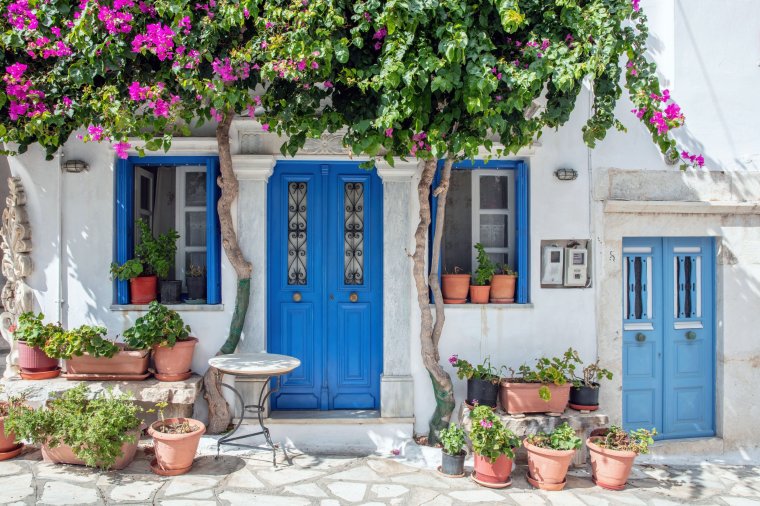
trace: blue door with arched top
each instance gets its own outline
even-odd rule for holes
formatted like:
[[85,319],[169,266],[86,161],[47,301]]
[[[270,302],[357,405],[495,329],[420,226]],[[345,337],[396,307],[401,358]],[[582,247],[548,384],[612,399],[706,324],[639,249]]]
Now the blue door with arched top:
[[272,408],[278,410],[379,409],[380,375],[382,371],[382,183],[374,170],[364,170],[355,162],[309,162],[290,160],[278,162],[270,180],[268,198],[268,318],[267,333],[268,351],[295,356],[301,360],[302,366],[284,377],[280,391],[272,396]]

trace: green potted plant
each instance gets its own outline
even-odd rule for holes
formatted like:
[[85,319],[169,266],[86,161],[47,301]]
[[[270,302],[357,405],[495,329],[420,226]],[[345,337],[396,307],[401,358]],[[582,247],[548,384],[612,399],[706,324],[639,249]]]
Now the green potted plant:
[[477,258],[478,266],[475,272],[474,279],[474,284],[470,286],[470,299],[473,304],[487,304],[489,300],[490,284],[492,278],[496,271],[496,266],[485,251],[484,247],[480,242],[474,246],[477,251]]
[[457,371],[457,377],[462,380],[467,379],[467,396],[465,401],[471,408],[478,404],[488,406],[492,408],[496,408],[499,388],[499,378],[498,371],[490,364],[490,357],[486,357],[483,363],[478,365],[474,366],[468,361],[460,358],[456,354],[449,357],[449,362]]
[[198,420],[186,418],[165,418],[162,410],[168,405],[164,402],[156,404],[160,418],[149,427],[148,432],[153,439],[156,458],[151,462],[151,468],[157,475],[172,476],[186,473],[191,469],[201,436],[205,433],[205,425]]
[[[569,406],[574,409],[579,410],[594,411],[598,409],[599,405],[599,397],[600,381],[604,379],[611,380],[613,376],[612,372],[599,366],[600,361],[598,358],[595,362],[583,367],[581,377],[574,375],[572,382],[573,384],[570,390]],[[578,363],[582,363],[577,355],[576,355]]]
[[440,441],[442,445],[442,462],[440,471],[447,476],[460,477],[464,476],[464,462],[466,455],[464,448],[465,444],[465,434],[463,429],[458,425],[452,422],[449,427],[440,431]]
[[466,302],[471,282],[471,275],[465,272],[459,267],[455,265],[453,274],[446,273],[442,274],[442,296],[445,304],[462,304]]
[[527,478],[530,484],[539,489],[552,491],[561,490],[566,485],[566,476],[569,466],[576,451],[581,447],[582,441],[576,434],[573,428],[565,422],[548,434],[542,432],[527,436],[523,442],[527,452],[529,472]]
[[187,378],[192,374],[190,370],[195,346],[198,341],[195,337],[189,337],[190,328],[185,324],[178,313],[155,301],[150,303],[147,313],[136,320],[135,324],[124,332],[124,340],[129,349],[140,350],[152,349],[156,372],[155,377],[161,381],[179,381]]
[[206,271],[204,267],[198,265],[192,264],[186,274],[186,280],[185,278],[188,294],[188,302],[192,301],[205,302],[206,298],[207,281],[206,276]]
[[115,380],[144,379],[148,374],[149,358],[150,350],[130,350],[120,343],[115,343],[105,338],[107,331],[106,327],[83,325],[77,328],[55,334],[45,345],[44,350],[48,356],[65,360],[66,379],[83,380]]
[[470,434],[474,455],[474,478],[477,483],[492,488],[502,488],[511,485],[510,478],[516,449],[519,445],[519,440],[513,432],[504,426],[502,422],[496,414],[486,406],[478,406],[469,413],[472,422]]
[[[0,461],[11,459],[19,455],[23,448],[23,444],[17,442],[16,434],[11,429],[6,432],[5,421],[9,414],[11,407],[16,408],[20,408],[23,404],[23,399],[19,398],[10,398],[0,402]],[[0,394],[4,390],[2,385],[0,385]]]
[[15,433],[17,438],[41,445],[43,460],[47,462],[83,465],[105,469],[123,469],[134,459],[139,437],[141,421],[138,415],[140,408],[126,395],[115,395],[110,390],[92,397],[84,383],[67,391],[58,398],[49,401],[46,406],[35,410],[22,406],[12,406],[5,421],[6,429]]
[[504,264],[498,272],[494,273],[491,280],[490,299],[490,303],[513,303],[515,298],[515,293],[517,276],[517,272],[512,270],[508,265]]
[[17,325],[11,329],[18,346],[18,365],[21,370],[21,376],[25,379],[48,379],[58,376],[60,372],[58,360],[47,356],[43,349],[48,340],[64,331],[60,324],[43,324],[44,313],[35,314],[31,312],[26,312],[19,316]]
[[501,379],[499,395],[503,409],[510,414],[533,413],[563,413],[569,400],[570,385],[569,380],[573,377],[576,366],[577,353],[570,347],[562,356],[549,358],[543,356],[537,360],[534,368],[524,364],[516,372],[510,368],[511,373],[510,377]]
[[587,447],[589,448],[593,481],[600,487],[612,490],[623,490],[637,455],[648,453],[649,445],[654,444],[654,437],[657,433],[655,429],[651,431],[644,429],[632,430],[628,433],[616,425],[609,428],[595,431],[587,441]]

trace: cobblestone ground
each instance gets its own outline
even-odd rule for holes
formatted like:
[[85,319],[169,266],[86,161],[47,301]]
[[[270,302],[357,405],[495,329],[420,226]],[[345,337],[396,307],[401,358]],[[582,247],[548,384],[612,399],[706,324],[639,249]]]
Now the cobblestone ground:
[[0,503],[24,505],[39,504],[53,505],[120,504],[154,504],[170,506],[219,504],[255,506],[417,505],[488,504],[580,506],[587,505],[640,505],[663,506],[674,504],[738,506],[760,505],[760,466],[720,466],[709,464],[690,466],[642,465],[635,468],[626,491],[610,492],[594,486],[586,469],[573,469],[563,492],[544,492],[532,490],[525,479],[525,466],[518,466],[514,474],[513,484],[509,489],[496,491],[479,487],[467,478],[453,479],[440,476],[436,470],[392,456],[343,457],[289,453],[287,459],[280,451],[278,469],[272,470],[271,453],[255,451],[240,456],[224,455],[217,459],[210,455],[199,456],[190,474],[169,478],[156,476],[149,471],[150,448],[141,448],[134,463],[122,472],[101,472],[75,466],[52,465],[41,462],[39,451],[29,449],[17,459],[0,463]]

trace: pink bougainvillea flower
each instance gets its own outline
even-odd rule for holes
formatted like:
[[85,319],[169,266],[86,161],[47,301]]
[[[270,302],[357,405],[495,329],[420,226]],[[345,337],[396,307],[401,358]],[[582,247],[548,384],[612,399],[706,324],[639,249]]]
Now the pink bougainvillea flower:
[[262,123],[262,130],[268,132],[270,128],[270,125],[268,123],[264,123],[263,125]]
[[119,159],[124,159],[128,158],[127,150],[131,147],[131,143],[121,141],[113,145],[114,150],[115,150],[117,155]]
[[632,0],[632,6],[634,11],[638,12],[640,9],[640,0]]
[[97,125],[90,125],[88,128],[88,133],[90,136],[91,140],[95,141],[99,141],[103,139],[103,130],[101,126]]

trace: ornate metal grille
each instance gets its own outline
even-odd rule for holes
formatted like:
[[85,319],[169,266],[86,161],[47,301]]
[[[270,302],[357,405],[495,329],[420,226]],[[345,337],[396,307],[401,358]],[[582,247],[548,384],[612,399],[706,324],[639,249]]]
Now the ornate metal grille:
[[289,182],[288,187],[288,247],[287,251],[288,273],[287,285],[305,285],[307,281],[307,182]]
[[345,285],[362,285],[364,281],[364,263],[363,259],[364,247],[364,184],[360,182],[349,182],[344,185],[344,279]]

